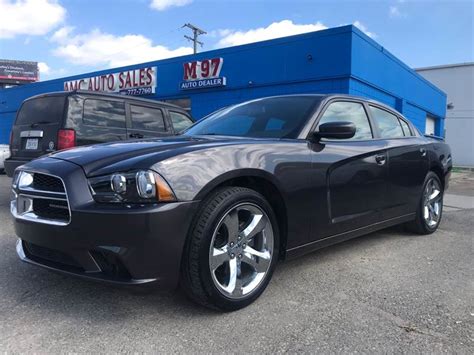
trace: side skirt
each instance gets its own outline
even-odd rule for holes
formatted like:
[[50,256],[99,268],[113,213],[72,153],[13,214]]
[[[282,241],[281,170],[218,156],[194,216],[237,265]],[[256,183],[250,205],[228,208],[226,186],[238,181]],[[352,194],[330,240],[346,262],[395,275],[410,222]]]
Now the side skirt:
[[295,258],[299,256],[303,255],[322,248],[345,241],[354,238],[374,232],[383,229],[415,219],[415,213],[411,213],[406,215],[375,223],[370,225],[346,232],[334,235],[286,250],[286,260]]

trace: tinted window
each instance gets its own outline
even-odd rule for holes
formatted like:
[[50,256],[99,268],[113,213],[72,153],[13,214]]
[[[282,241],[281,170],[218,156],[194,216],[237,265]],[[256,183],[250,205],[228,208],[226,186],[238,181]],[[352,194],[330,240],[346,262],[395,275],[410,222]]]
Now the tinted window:
[[16,124],[22,125],[22,124],[45,123],[53,123],[62,121],[65,102],[65,96],[51,96],[49,97],[43,97],[26,101],[21,107],[16,120]]
[[403,132],[405,136],[412,136],[410,129],[408,125],[404,120],[400,119],[399,120],[400,124],[402,127]]
[[84,101],[83,120],[84,124],[103,127],[116,128],[125,128],[126,124],[125,121],[125,109],[124,102],[92,99],[87,99]]
[[170,111],[170,117],[174,128],[176,132],[180,132],[186,129],[194,123],[185,115],[176,112]]
[[131,120],[132,128],[142,130],[157,131],[164,132],[165,130],[164,119],[162,110],[147,107],[131,105]]
[[377,124],[382,138],[395,138],[404,136],[401,126],[399,122],[398,117],[392,114],[387,111],[371,106],[370,108],[373,116]]
[[275,97],[256,100],[228,107],[220,110],[206,117],[190,128],[186,133],[188,135],[220,135],[254,137],[292,138],[296,138],[304,125],[308,120],[315,107],[322,100],[317,96],[294,96],[290,97]]
[[356,127],[356,133],[351,139],[355,140],[368,139],[372,139],[372,133],[369,121],[364,108],[362,104],[353,102],[336,102],[329,105],[320,120],[319,125],[330,122],[346,121],[354,123]]

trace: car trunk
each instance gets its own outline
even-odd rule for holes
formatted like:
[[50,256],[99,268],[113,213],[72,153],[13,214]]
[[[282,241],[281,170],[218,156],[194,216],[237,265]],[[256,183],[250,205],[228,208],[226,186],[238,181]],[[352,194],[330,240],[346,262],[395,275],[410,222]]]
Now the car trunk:
[[12,158],[30,160],[45,154],[57,150],[58,130],[62,128],[65,114],[66,104],[66,96],[45,96],[25,101],[18,112],[16,120],[12,130],[11,152]]

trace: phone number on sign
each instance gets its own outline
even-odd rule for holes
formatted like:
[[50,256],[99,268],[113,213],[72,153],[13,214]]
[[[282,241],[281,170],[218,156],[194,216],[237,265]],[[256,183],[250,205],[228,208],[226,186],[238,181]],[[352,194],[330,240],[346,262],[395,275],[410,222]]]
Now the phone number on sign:
[[145,95],[152,94],[153,92],[152,87],[141,87],[139,88],[132,88],[128,89],[120,90],[120,93],[124,95],[133,95],[131,96],[138,95]]

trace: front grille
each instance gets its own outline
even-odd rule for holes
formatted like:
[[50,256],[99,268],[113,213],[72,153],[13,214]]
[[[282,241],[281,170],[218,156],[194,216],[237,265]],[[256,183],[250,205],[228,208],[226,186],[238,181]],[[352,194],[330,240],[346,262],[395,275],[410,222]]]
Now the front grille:
[[55,192],[65,192],[64,187],[62,182],[59,178],[52,176],[44,174],[38,173],[34,173],[33,182],[33,189],[37,190]]
[[69,211],[68,204],[66,200],[47,199],[33,199],[33,211],[38,217],[43,218],[56,220],[67,221],[69,220]]
[[69,267],[76,269],[83,269],[79,263],[72,257],[66,253],[56,250],[23,241],[24,250],[25,250],[28,257],[35,261],[42,263],[49,262],[57,265]]
[[[22,172],[19,173],[25,175],[23,181],[30,182],[29,184],[18,184],[15,190],[14,198],[11,202],[11,208],[13,215],[17,218],[36,222],[63,226],[69,224],[71,218],[68,199],[63,181],[58,177],[36,172]],[[19,176],[19,182],[22,178],[22,175]]]

